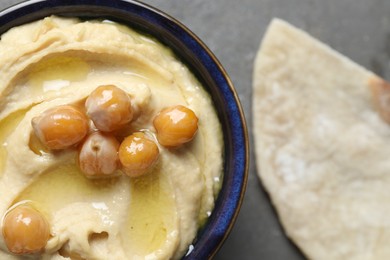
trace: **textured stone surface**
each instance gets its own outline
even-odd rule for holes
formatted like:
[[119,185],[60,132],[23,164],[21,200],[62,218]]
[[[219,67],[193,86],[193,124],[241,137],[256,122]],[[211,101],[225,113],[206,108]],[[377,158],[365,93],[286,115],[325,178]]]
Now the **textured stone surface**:
[[[154,0],[146,0],[145,2],[162,10],[179,20],[200,37],[219,59],[229,74],[237,90],[247,117],[249,132],[252,139],[251,100],[251,88],[253,61],[265,29],[272,18],[277,17],[284,19],[308,32],[367,68],[373,70],[388,79],[390,78],[389,62],[390,50],[390,1],[386,0],[278,0],[172,0],[168,1]],[[267,196],[257,178],[255,160],[252,151],[250,170],[246,194],[240,214],[230,235],[215,259],[219,260],[240,259],[254,259],[291,260],[304,258],[285,236]],[[0,0],[0,10],[21,0]]]

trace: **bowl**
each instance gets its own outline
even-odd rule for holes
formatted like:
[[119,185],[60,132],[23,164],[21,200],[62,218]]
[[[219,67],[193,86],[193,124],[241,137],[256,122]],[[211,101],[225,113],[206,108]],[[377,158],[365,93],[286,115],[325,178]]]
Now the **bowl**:
[[129,0],[70,0],[66,1],[60,0],[30,0],[10,7],[0,12],[0,35],[13,27],[41,19],[50,15],[56,15],[66,17],[78,17],[82,19],[108,19],[129,26],[153,36],[171,49],[184,62],[203,85],[211,97],[222,127],[224,144],[224,173],[222,185],[213,211],[206,224],[200,230],[191,248],[182,259],[209,259],[213,257],[229,234],[238,214],[244,195],[248,171],[248,136],[244,114],[237,94],[229,77],[218,60],[199,38],[181,23],[163,12],[143,3]]

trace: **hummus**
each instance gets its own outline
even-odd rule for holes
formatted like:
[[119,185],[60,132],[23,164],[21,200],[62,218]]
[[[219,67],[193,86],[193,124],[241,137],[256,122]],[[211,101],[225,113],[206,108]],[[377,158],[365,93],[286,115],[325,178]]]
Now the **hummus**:
[[[152,38],[138,33],[127,27],[108,21],[93,21],[81,22],[76,19],[49,17],[42,20],[14,28],[1,36],[0,53],[0,216],[4,216],[8,209],[19,202],[30,201],[46,214],[50,226],[50,238],[42,255],[42,259],[66,259],[70,258],[93,259],[177,259],[184,255],[195,237],[200,226],[212,211],[222,172],[222,135],[219,122],[209,97],[187,67],[177,60],[171,51]],[[135,131],[143,130],[155,135],[152,121],[154,116],[165,107],[181,104],[193,110],[199,119],[197,134],[192,141],[176,149],[169,149],[159,145],[160,158],[153,172],[138,178],[130,178],[124,175],[104,180],[90,180],[82,174],[77,166],[77,149],[70,149],[54,153],[42,148],[33,135],[31,120],[46,110],[60,105],[82,102],[97,86],[114,84],[128,93],[132,100],[135,115],[130,127]],[[18,257],[9,253],[2,234],[0,240],[0,259],[13,259]]]

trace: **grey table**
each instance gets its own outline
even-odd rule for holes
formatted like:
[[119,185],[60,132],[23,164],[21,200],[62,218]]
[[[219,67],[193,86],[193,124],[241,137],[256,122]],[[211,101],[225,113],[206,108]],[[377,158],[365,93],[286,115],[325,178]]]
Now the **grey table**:
[[[201,38],[215,54],[224,66],[231,78],[237,90],[246,114],[251,140],[252,136],[251,88],[253,61],[264,32],[271,19],[277,17],[284,19],[301,28],[313,35],[367,68],[388,79],[390,78],[389,64],[390,50],[390,1],[386,0],[242,0],[172,0],[168,1],[146,0],[145,2],[152,5],[173,16],[183,23]],[[285,236],[267,195],[257,177],[255,160],[252,148],[251,155],[251,162],[246,195],[237,221],[229,237],[215,258],[219,260],[226,259],[257,259],[288,260],[305,259]],[[0,0],[0,10],[21,0]]]

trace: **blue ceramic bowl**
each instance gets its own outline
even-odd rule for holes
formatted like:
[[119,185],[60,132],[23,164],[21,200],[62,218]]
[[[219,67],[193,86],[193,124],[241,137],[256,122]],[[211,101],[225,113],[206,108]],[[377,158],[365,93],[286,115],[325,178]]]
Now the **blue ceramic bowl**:
[[214,209],[204,228],[200,230],[194,244],[193,250],[186,255],[184,259],[211,259],[228,235],[233,225],[238,213],[244,194],[247,179],[248,167],[248,137],[244,115],[238,97],[230,80],[222,66],[216,58],[200,39],[178,21],[164,13],[150,6],[136,1],[127,0],[31,0],[16,5],[0,12],[0,35],[13,27],[52,15],[71,17],[79,17],[83,19],[109,19],[130,26],[153,36],[172,49],[176,54],[192,71],[210,94],[218,114],[223,129],[225,150],[223,184]]

